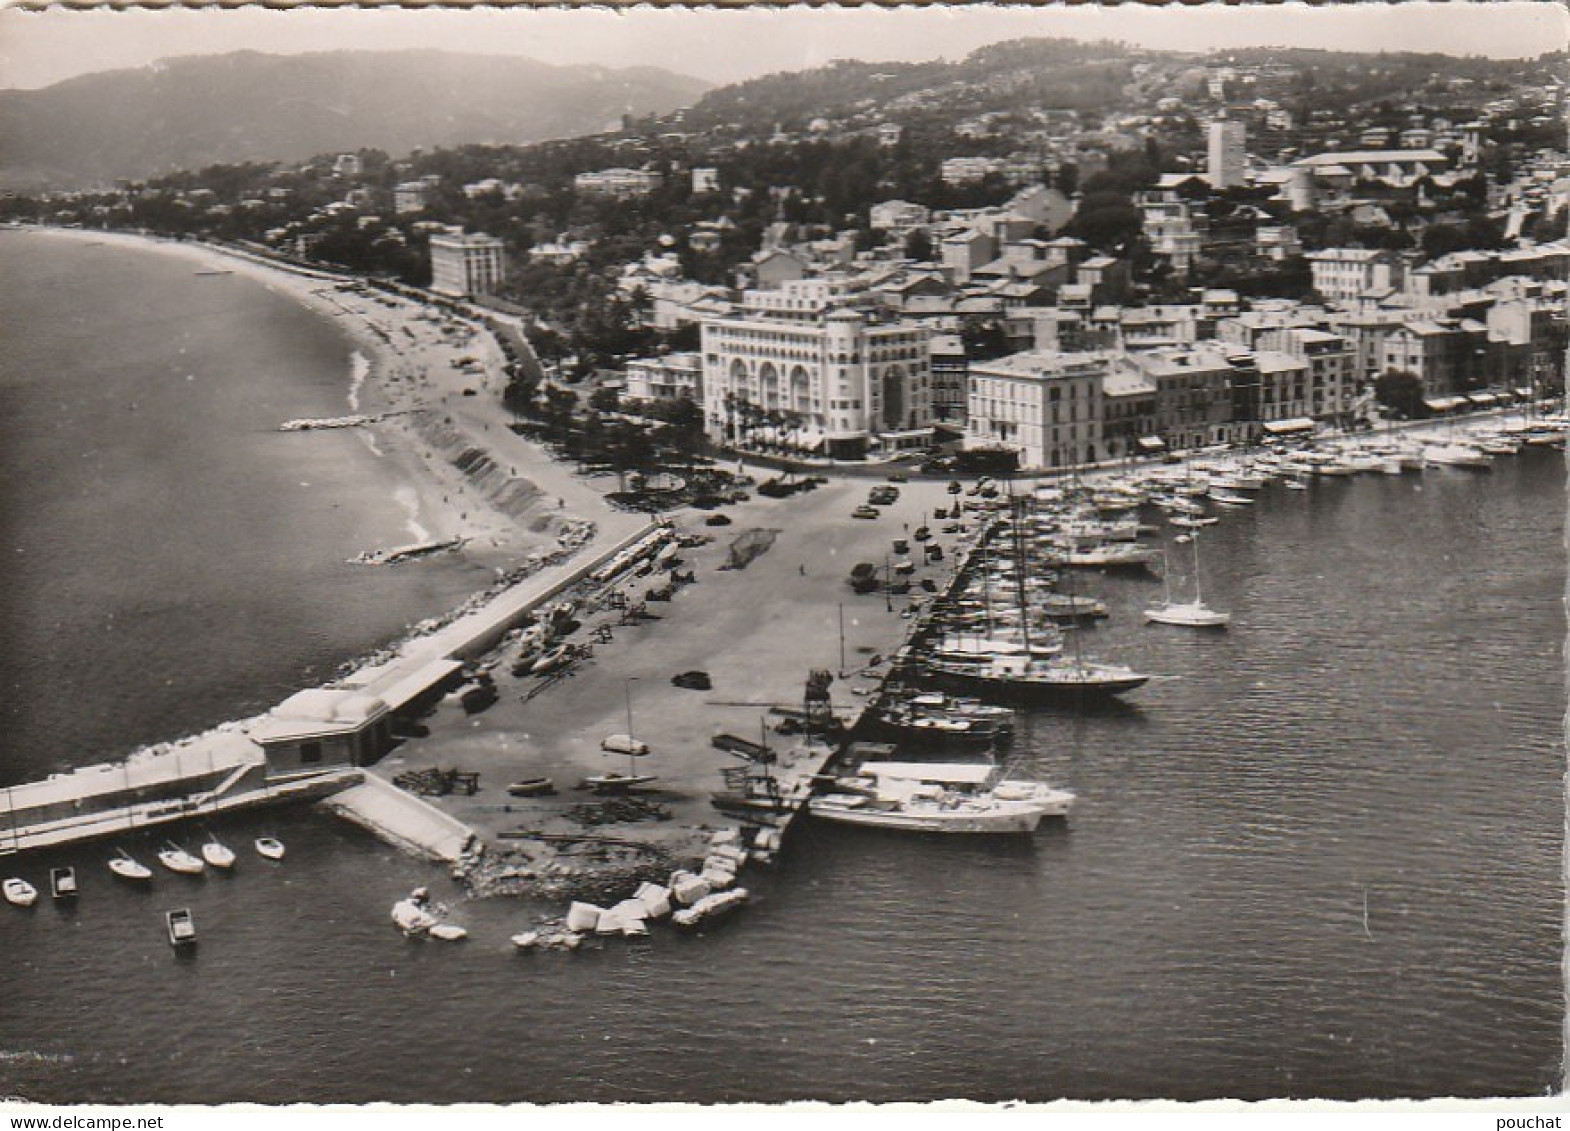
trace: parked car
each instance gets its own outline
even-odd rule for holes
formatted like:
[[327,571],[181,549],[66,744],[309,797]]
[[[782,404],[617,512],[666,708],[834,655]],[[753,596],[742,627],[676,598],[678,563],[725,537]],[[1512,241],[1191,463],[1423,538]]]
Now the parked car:
[[713,527],[720,527],[730,525],[732,521],[728,516],[722,513],[715,513],[705,519],[705,525]]
[[868,505],[862,505],[853,510],[852,517],[859,519],[876,519],[880,517],[880,513],[875,507]]

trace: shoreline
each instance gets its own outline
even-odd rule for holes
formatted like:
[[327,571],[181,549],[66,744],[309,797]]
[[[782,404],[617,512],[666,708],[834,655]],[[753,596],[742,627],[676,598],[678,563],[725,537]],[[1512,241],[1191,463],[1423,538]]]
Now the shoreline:
[[461,540],[470,559],[497,570],[555,542],[548,527],[530,529],[492,504],[421,429],[419,417],[447,413],[449,396],[462,396],[462,383],[452,379],[459,358],[479,354],[486,362],[485,383],[500,371],[500,353],[485,328],[470,326],[472,341],[450,332],[461,320],[400,297],[354,293],[360,282],[326,272],[316,275],[217,246],[125,232],[66,229],[39,226],[20,229],[44,237],[145,251],[184,259],[200,270],[233,273],[288,297],[338,328],[349,348],[343,400],[349,412],[380,418],[356,430],[373,455],[387,464],[394,506],[409,512],[407,527],[418,541]]
[[[598,492],[572,477],[543,451],[505,427],[510,417],[499,399],[502,358],[500,348],[485,328],[403,297],[362,292],[360,282],[262,262],[239,251],[131,233],[28,226],[14,230],[52,239],[162,254],[189,262],[199,275],[240,275],[292,300],[338,327],[347,347],[348,365],[342,373],[344,403],[358,414],[380,418],[354,429],[373,455],[386,462],[388,515],[419,543],[453,543],[453,553],[490,570],[490,581],[476,584],[459,602],[444,605],[369,649],[343,648],[324,682],[335,683],[346,672],[409,648],[518,584],[502,582],[524,570],[532,577],[541,560],[564,554],[563,566],[612,546],[642,524],[641,517],[611,509]],[[130,759],[199,736],[185,731],[144,743],[124,755]],[[483,454],[495,474],[482,482],[455,458]],[[470,356],[483,360],[481,373],[459,371],[457,359]],[[400,546],[364,546],[362,553],[386,553]],[[262,431],[275,431],[285,420],[257,422]],[[277,432],[279,439],[309,442],[309,437]],[[232,718],[198,734],[233,725]],[[411,343],[400,351],[395,335]]]

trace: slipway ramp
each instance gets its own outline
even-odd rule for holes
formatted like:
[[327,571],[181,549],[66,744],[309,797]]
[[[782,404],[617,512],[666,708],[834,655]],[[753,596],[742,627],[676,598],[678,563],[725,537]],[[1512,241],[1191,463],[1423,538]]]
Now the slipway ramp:
[[325,808],[365,828],[397,847],[438,862],[454,863],[476,838],[474,830],[443,811],[373,775],[366,774],[362,783],[320,802]]

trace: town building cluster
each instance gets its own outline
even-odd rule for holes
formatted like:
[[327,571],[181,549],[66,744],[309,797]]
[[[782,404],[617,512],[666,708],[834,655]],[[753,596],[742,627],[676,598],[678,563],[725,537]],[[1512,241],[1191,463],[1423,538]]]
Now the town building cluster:
[[[513,282],[527,272],[599,273],[645,328],[684,343],[669,352],[620,358],[614,379],[632,401],[690,400],[713,443],[857,458],[951,442],[1016,450],[1025,466],[1046,468],[1264,436],[1366,417],[1393,375],[1417,390],[1408,408],[1436,412],[1563,388],[1570,168],[1562,137],[1563,83],[1506,88],[1437,72],[1425,78],[1421,100],[1394,95],[1323,109],[1302,98],[1303,64],[1225,63],[1172,55],[1135,61],[1103,111],[1018,103],[1010,110],[976,110],[977,98],[1007,98],[1037,78],[1032,70],[909,92],[744,137],[735,125],[690,130],[679,113],[642,135],[627,127],[544,185],[495,176],[448,178],[411,159],[371,169],[361,154],[327,155],[305,169],[325,199],[297,209],[298,176],[226,201],[207,188],[132,186],[83,207],[68,193],[50,199],[57,222],[113,221],[149,197],[216,226],[237,217],[287,215],[256,242],[291,257],[325,256],[346,231],[428,262],[431,290],[445,296],[524,303]],[[730,179],[738,153],[857,143],[883,160],[906,160],[920,138],[931,199],[906,187],[825,224],[799,220],[813,193],[804,184],[740,185]],[[656,214],[672,200],[705,205],[607,270],[600,248],[606,209]],[[1144,158],[1154,170],[1114,204],[1117,239],[1098,231],[1086,213],[1109,209],[1094,179]],[[463,204],[501,222],[501,237],[450,222]],[[520,220],[551,195],[572,202],[546,225]],[[1498,137],[1559,138],[1520,147],[1500,165]],[[724,254],[725,271],[694,271],[695,261]],[[932,149],[932,122],[947,115],[943,142]],[[955,199],[1000,201],[983,207],[952,207]]]

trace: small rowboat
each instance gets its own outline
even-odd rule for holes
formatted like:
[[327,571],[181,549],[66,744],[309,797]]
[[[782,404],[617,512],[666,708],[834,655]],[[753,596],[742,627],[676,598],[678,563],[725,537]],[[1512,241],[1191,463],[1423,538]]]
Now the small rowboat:
[[50,869],[50,881],[52,897],[57,900],[67,900],[74,899],[78,893],[77,877],[73,868],[67,865]]
[[157,854],[160,863],[170,870],[181,874],[194,875],[202,873],[204,866],[202,861],[170,841],[165,848],[159,850]]
[[0,890],[7,902],[20,907],[30,907],[36,902],[38,893],[35,887],[23,879],[12,877],[4,880],[0,886]]
[[143,882],[150,880],[152,876],[151,870],[136,860],[123,850],[117,850],[117,855],[108,861],[109,868],[117,876],[128,881]]
[[524,797],[550,795],[555,793],[554,785],[551,779],[543,778],[526,779],[511,783],[507,788],[509,795],[517,797]]
[[281,860],[285,854],[285,845],[275,838],[265,836],[256,839],[254,845],[257,852],[266,859]]
[[194,946],[197,940],[193,917],[189,909],[177,909],[166,912],[166,921],[169,940],[172,946],[178,947]]

